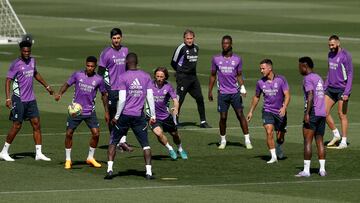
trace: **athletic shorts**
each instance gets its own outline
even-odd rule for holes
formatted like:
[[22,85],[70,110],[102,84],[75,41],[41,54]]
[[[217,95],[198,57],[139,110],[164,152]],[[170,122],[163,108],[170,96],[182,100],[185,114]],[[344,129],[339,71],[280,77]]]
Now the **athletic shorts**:
[[315,131],[315,135],[319,135],[323,136],[325,132],[326,117],[317,116],[316,117],[314,112],[313,110],[310,114],[310,121],[309,123],[305,123],[303,120],[303,128],[307,129],[311,129],[311,130]]
[[117,109],[117,103],[119,99],[119,91],[117,90],[108,90],[108,107],[109,111],[110,119],[113,119],[115,116]]
[[176,132],[177,130],[177,128],[173,120],[173,119],[172,115],[169,115],[166,119],[162,120],[158,119],[156,119],[156,123],[150,126],[152,130],[156,128],[156,127],[160,127],[162,128],[164,132],[170,132],[168,133]]
[[243,109],[242,97],[241,96],[240,92],[233,94],[223,94],[219,93],[218,96],[218,112],[228,112],[229,107],[230,105],[235,109]]
[[38,109],[36,100],[26,102],[22,102],[20,98],[14,95],[12,97],[12,108],[10,112],[9,119],[9,120],[16,121],[20,122],[21,124],[24,120],[26,121],[36,117],[39,117],[39,111]]
[[149,146],[147,128],[147,123],[144,115],[138,116],[134,116],[126,115],[122,114],[119,118],[115,126],[111,132],[110,138],[110,142],[109,143],[114,145],[118,144],[122,136],[126,135],[127,132],[130,127],[133,131],[136,137],[142,148]]
[[287,130],[287,116],[286,113],[284,117],[281,117],[277,114],[276,114],[269,112],[263,111],[262,113],[263,125],[271,124],[274,125],[275,131],[286,132]]
[[97,118],[96,113],[94,110],[91,114],[92,115],[82,115],[74,117],[68,116],[67,121],[67,129],[71,129],[75,130],[80,124],[84,120],[89,129],[95,128],[99,128],[99,123]]
[[344,90],[343,89],[328,87],[325,92],[325,95],[329,96],[334,102],[336,102],[340,100],[342,100],[342,96],[344,92]]

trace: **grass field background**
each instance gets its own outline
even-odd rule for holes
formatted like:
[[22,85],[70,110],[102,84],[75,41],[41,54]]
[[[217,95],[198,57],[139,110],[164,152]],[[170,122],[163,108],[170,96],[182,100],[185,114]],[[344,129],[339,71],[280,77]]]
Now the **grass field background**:
[[[84,123],[75,131],[72,158],[75,166],[69,171],[63,170],[64,156],[64,140],[66,116],[66,106],[71,102],[72,90],[68,90],[60,102],[56,103],[39,84],[35,85],[35,92],[41,115],[43,138],[43,152],[53,158],[51,162],[34,162],[34,146],[29,123],[24,123],[23,128],[11,146],[10,154],[17,159],[13,163],[0,161],[0,202],[74,201],[85,202],[93,201],[206,202],[357,202],[360,185],[360,139],[358,135],[360,131],[360,97],[358,91],[360,84],[357,71],[360,64],[360,2],[355,0],[335,1],[312,1],[308,0],[298,1],[283,0],[273,1],[228,1],[202,0],[198,1],[148,0],[127,1],[59,0],[48,1],[44,0],[12,0],[12,4],[26,30],[34,36],[33,55],[37,58],[38,70],[42,75],[57,91],[74,70],[83,69],[86,56],[91,55],[99,56],[102,49],[110,43],[109,32],[112,27],[121,27],[124,35],[123,44],[138,54],[141,68],[149,72],[158,66],[169,66],[172,54],[176,46],[182,42],[182,33],[187,27],[196,31],[196,41],[200,48],[198,72],[205,98],[207,118],[213,129],[200,129],[195,102],[189,95],[183,106],[181,121],[190,124],[180,131],[184,146],[189,154],[189,160],[171,161],[164,147],[160,146],[153,134],[149,133],[153,156],[153,171],[157,179],[153,181],[147,181],[143,178],[144,170],[142,151],[131,132],[127,140],[136,147],[135,152],[118,154],[113,168],[120,175],[111,181],[102,180],[106,170],[108,133],[104,123],[102,105],[99,96],[97,108],[102,133],[95,157],[104,164],[100,169],[88,167],[85,163],[88,149],[89,133]],[[288,112],[288,132],[284,148],[287,158],[274,165],[266,165],[269,154],[265,141],[265,134],[261,124],[261,102],[250,124],[250,132],[254,149],[246,150],[239,125],[231,110],[228,122],[228,147],[221,151],[217,149],[218,137],[218,115],[215,102],[207,102],[207,88],[211,57],[221,51],[220,40],[224,34],[232,35],[234,42],[232,49],[244,59],[243,69],[248,95],[244,100],[245,110],[247,114],[257,79],[261,76],[257,65],[264,57],[273,59],[275,72],[284,75],[288,80],[292,97]],[[301,127],[303,111],[302,78],[298,72],[297,58],[307,55],[314,59],[316,72],[325,77],[327,69],[327,38],[332,34],[339,34],[343,46],[352,53],[354,68],[354,78],[349,110],[349,148],[345,150],[327,150],[327,178],[317,176],[318,164],[315,145],[312,163],[312,177],[299,180],[293,176],[303,167],[303,151]],[[3,85],[10,62],[18,56],[18,47],[14,45],[1,45],[0,50],[0,78]],[[8,120],[8,111],[5,107],[5,97],[3,89],[0,93],[0,133],[1,147],[11,124]],[[331,139],[331,132],[327,127],[325,140]],[[338,125],[339,121],[334,110],[333,115]],[[177,180],[162,180],[162,178],[176,178]],[[174,76],[169,79],[174,84]]]

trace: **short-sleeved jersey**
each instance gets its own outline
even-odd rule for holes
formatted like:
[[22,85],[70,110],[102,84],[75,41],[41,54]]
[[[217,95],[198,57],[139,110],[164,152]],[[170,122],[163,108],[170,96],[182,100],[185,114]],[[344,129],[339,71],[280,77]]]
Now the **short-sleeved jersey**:
[[269,80],[265,77],[257,81],[256,88],[256,96],[260,96],[263,93],[264,97],[263,111],[268,112],[274,113],[275,114],[279,114],[280,109],[282,108],[285,97],[285,96],[284,92],[290,89],[287,81],[284,76],[279,75],[275,75],[273,79],[274,80]]
[[128,71],[124,73],[122,77],[119,80],[119,90],[126,90],[126,99],[124,108],[122,114],[130,116],[141,116],[141,115],[143,111],[145,101],[147,94],[147,89],[151,89],[150,85],[151,81],[151,78],[149,74],[141,70],[128,70]]
[[240,72],[241,74],[242,68],[242,61],[240,57],[234,54],[231,57],[227,58],[225,57],[221,54],[214,56],[212,60],[211,71],[213,72],[217,72],[218,88],[221,94],[234,94],[238,92],[239,92],[239,87],[237,77]]
[[326,117],[325,102],[324,83],[322,79],[318,74],[314,73],[311,73],[305,76],[304,75],[303,86],[304,94],[305,112],[307,108],[308,91],[313,91],[313,108],[316,116]]
[[188,46],[184,43],[181,43],[175,50],[172,58],[171,65],[177,73],[183,73],[187,74],[196,75],[196,68],[198,57],[199,47],[195,44],[191,45],[193,46]]
[[156,118],[160,120],[165,120],[169,115],[168,109],[168,105],[170,98],[172,99],[176,99],[177,97],[176,93],[174,89],[170,83],[166,82],[164,84],[162,87],[158,87],[155,81],[150,82],[150,86],[153,91],[154,98],[155,104],[155,108]]
[[33,80],[34,76],[37,72],[35,59],[31,56],[27,62],[19,58],[13,61],[11,64],[7,74],[7,78],[11,79],[13,82],[12,86],[13,84],[12,90],[13,88],[13,94],[18,97],[19,97],[22,102],[26,102],[35,100],[35,97],[33,89]]
[[91,115],[91,114],[95,109],[95,102],[97,91],[98,90],[103,93],[106,92],[105,86],[103,78],[99,75],[97,74],[93,74],[95,75],[89,77],[83,69],[82,71],[78,71],[73,73],[71,77],[68,79],[67,84],[70,86],[74,84],[75,84],[75,90],[73,100],[73,102],[81,104],[83,110],[82,111],[82,115]]
[[126,64],[125,60],[128,53],[128,48],[123,46],[118,50],[110,46],[110,47],[105,48],[101,53],[98,65],[102,67],[106,68],[106,70],[104,74],[104,79],[106,86],[112,90],[119,90],[119,78],[125,71],[126,73]]
[[344,90],[344,95],[350,95],[352,86],[353,74],[353,67],[351,54],[346,50],[343,48],[337,53],[329,52],[328,57],[328,71],[327,78],[325,82],[325,88],[330,87],[334,88],[338,88]]

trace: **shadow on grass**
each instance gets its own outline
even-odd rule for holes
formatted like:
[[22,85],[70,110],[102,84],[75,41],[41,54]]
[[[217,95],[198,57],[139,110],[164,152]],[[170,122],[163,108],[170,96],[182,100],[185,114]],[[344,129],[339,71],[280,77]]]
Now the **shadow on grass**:
[[[230,146],[245,147],[245,145],[239,142],[233,142],[227,141],[226,144],[227,147]],[[208,143],[208,146],[216,145],[217,147],[221,144],[218,142],[210,142],[212,143]]]
[[26,157],[30,157],[35,159],[35,153],[33,152],[24,152],[20,153],[16,153],[11,155],[14,159],[22,159]]
[[[270,155],[259,155],[254,157],[255,158],[260,158],[261,160],[268,161],[272,158],[271,157]],[[285,156],[282,158],[278,158],[278,160],[285,160],[289,157]]]
[[142,171],[131,169],[124,171],[119,171],[118,173],[114,173],[111,177],[111,179],[118,177],[131,176],[136,176],[145,178],[146,177],[145,172],[146,171]]
[[197,122],[182,122],[178,124],[177,127],[179,129],[185,128],[189,126],[194,126],[198,127],[200,126],[195,123]]

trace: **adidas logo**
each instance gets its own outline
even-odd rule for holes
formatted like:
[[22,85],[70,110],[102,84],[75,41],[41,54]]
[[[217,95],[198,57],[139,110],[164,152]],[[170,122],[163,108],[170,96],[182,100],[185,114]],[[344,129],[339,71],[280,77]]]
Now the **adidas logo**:
[[139,78],[135,78],[131,84],[130,87],[130,89],[142,89],[142,87],[138,79]]

